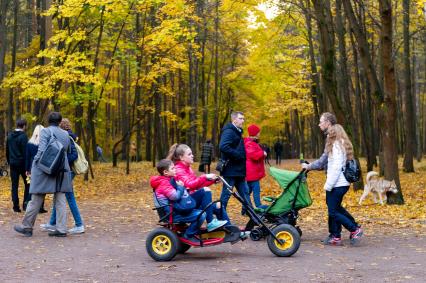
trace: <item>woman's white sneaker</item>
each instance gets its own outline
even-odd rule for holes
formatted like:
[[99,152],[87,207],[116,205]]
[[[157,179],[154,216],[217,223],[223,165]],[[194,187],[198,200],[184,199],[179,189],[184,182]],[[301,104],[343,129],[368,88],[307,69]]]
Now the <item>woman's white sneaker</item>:
[[41,224],[40,227],[42,230],[47,231],[54,231],[56,230],[56,226],[55,225],[51,225],[48,223],[44,224]]
[[85,230],[84,226],[76,226],[68,230],[68,233],[71,234],[80,234],[85,232]]

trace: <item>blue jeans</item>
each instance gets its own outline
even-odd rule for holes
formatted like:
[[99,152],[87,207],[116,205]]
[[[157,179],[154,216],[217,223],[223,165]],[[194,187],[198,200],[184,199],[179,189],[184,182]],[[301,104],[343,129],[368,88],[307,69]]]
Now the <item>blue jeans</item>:
[[[237,191],[241,197],[242,197],[246,204],[252,206],[249,196],[248,191],[248,187],[244,177],[224,177],[225,181],[232,187],[236,187]],[[226,209],[229,199],[231,196],[231,191],[230,193],[224,184],[221,193],[220,200],[222,204],[223,209],[226,211]],[[245,214],[245,209],[243,205],[242,210],[242,214]]]
[[[66,199],[75,222],[75,227],[79,227],[83,226],[83,222],[76,201],[75,196],[73,191],[65,193]],[[54,205],[53,207],[49,224],[51,225],[55,225],[56,223],[56,210]],[[72,179],[74,179],[75,175],[74,171],[73,173],[72,171]]]
[[342,201],[344,196],[347,192],[350,186],[344,186],[342,187],[335,187],[330,191],[326,191],[326,201],[328,209],[328,214],[329,220],[328,222],[330,235],[336,237],[340,238],[341,236],[342,224],[349,232],[354,232],[357,228],[357,224],[354,219],[346,209],[341,206]]
[[[206,207],[212,202],[212,193],[213,192],[204,190],[204,188],[202,188],[190,194],[192,198],[193,197],[197,204],[197,209],[203,210]],[[206,215],[206,219],[207,223],[210,223],[213,219],[213,214],[217,216],[217,219],[221,220],[225,220],[229,222],[230,223],[228,216],[225,210],[224,210],[221,205],[221,208],[217,208],[216,204],[213,204],[205,211]]]
[[265,208],[269,207],[266,205],[262,205],[260,197],[260,181],[258,180],[256,181],[247,181],[248,191],[249,198],[252,193],[253,193],[253,199],[256,207],[259,208]]
[[186,229],[185,234],[186,236],[191,237],[198,233],[199,233],[199,229],[204,221],[206,217],[205,213],[204,213],[200,216],[198,222],[197,219],[200,214],[201,214],[201,210],[195,209],[192,212],[186,215],[182,215],[174,213],[173,214],[173,222],[175,222],[190,223],[189,227]]

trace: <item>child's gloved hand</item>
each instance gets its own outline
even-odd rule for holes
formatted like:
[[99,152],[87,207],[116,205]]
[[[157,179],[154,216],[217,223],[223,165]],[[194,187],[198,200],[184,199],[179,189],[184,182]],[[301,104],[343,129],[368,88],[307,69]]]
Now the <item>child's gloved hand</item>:
[[208,180],[215,180],[217,178],[216,174],[210,173],[205,175]]

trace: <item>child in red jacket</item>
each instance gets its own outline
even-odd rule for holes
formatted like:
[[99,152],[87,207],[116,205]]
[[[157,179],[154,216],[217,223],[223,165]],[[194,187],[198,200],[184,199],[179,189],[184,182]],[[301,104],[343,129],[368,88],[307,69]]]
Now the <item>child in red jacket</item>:
[[265,175],[264,160],[266,156],[266,152],[263,150],[259,144],[260,129],[257,125],[253,124],[248,127],[249,138],[244,138],[245,149],[246,151],[246,179],[249,190],[249,195],[253,194],[254,203],[257,208],[266,208],[267,206],[261,204],[260,195],[260,181]]
[[[178,201],[185,192],[185,189],[182,182],[175,182],[173,178],[176,174],[175,166],[171,160],[163,159],[158,162],[156,167],[160,175],[158,176],[152,176],[150,179],[150,184],[154,191],[154,203],[157,208],[162,207],[167,213],[170,211],[168,206],[170,202]],[[189,244],[197,244],[201,241],[194,236],[199,233],[199,229],[206,218],[205,212],[199,217],[202,211],[198,209],[194,209],[188,214],[182,215],[173,210],[173,216],[174,222],[190,223],[183,236],[182,242],[183,241]]]

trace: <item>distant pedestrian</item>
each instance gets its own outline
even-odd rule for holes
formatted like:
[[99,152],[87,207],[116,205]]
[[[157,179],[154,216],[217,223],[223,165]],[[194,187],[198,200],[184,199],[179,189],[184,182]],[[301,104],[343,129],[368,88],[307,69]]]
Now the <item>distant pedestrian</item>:
[[283,149],[283,143],[279,140],[278,139],[274,145],[274,149],[276,160],[276,165],[280,165],[281,164]]
[[25,132],[27,125],[27,121],[24,119],[18,119],[16,122],[16,127],[13,131],[9,133],[6,143],[6,155],[7,161],[10,167],[11,189],[11,196],[13,204],[13,212],[21,212],[19,201],[18,189],[19,185],[19,177],[21,176],[24,182],[24,193],[23,208],[25,211],[27,203],[30,201],[29,189],[29,185],[26,179],[27,178],[25,170],[25,157],[26,149],[28,138]]
[[99,162],[107,162],[104,157],[103,155],[103,151],[101,147],[100,147],[98,143],[96,147],[97,154],[97,158]]
[[199,171],[201,172],[210,173],[210,166],[212,161],[213,151],[213,144],[212,144],[210,139],[208,139],[202,146],[202,150]]
[[137,160],[137,149],[136,144],[133,140],[130,145],[129,153],[130,161],[132,162],[136,162]]
[[269,165],[269,161],[271,157],[270,154],[271,156],[271,148],[267,145],[269,144],[260,144],[261,148],[266,152],[266,156],[264,160],[264,163],[266,164],[268,163]]

